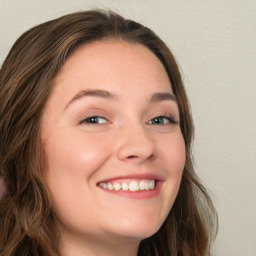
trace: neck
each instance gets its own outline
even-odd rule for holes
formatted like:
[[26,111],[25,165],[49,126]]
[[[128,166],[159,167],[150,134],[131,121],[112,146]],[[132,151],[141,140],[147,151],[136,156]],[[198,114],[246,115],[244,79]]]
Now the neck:
[[118,237],[114,237],[102,238],[98,236],[94,237],[80,237],[80,238],[66,235],[62,237],[60,243],[60,252],[62,256],[99,256],[97,255],[106,256],[136,256],[138,249],[140,241],[135,239]]

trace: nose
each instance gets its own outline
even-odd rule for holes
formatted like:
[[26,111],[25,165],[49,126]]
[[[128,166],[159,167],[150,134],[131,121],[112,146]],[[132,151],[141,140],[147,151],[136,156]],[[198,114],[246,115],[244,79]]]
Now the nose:
[[153,140],[153,139],[143,126],[139,126],[135,127],[127,127],[121,132],[119,137],[118,140],[117,158],[122,161],[131,161],[142,162],[147,160],[151,160],[156,158],[156,146]]

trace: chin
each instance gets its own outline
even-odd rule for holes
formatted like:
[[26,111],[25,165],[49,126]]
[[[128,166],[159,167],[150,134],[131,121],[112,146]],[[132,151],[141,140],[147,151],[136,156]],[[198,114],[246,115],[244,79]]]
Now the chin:
[[130,221],[128,220],[123,223],[119,222],[118,226],[115,225],[116,228],[113,231],[113,233],[117,234],[123,237],[127,237],[142,240],[147,238],[155,234],[161,227],[163,223],[163,221],[160,222],[159,220],[155,221],[149,221],[145,218],[144,220],[138,221]]

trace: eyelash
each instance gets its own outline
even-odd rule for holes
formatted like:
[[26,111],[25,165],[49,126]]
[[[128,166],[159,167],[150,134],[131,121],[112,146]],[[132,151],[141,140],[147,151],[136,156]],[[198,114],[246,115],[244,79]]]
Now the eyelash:
[[171,124],[175,124],[179,123],[172,117],[174,116],[172,116],[168,114],[169,115],[163,115],[157,116],[150,120],[148,123],[153,121],[152,120],[156,121],[158,118],[158,121],[161,117],[162,121],[164,119],[168,120],[168,123],[162,124],[154,124],[157,125],[164,125]]
[[[91,116],[89,117],[88,117],[80,121],[79,124],[83,124],[86,123],[84,124],[94,125],[103,124],[101,123],[96,123],[92,121],[92,119],[96,120],[97,119],[105,119],[107,123],[107,119],[103,117],[99,116]],[[89,121],[91,120],[92,122]]]
[[[153,125],[161,125],[174,124],[178,124],[178,123],[172,115],[168,114],[167,115],[163,115],[157,116],[153,118],[148,122],[146,123]],[[107,119],[101,116],[90,116],[80,121],[79,124],[100,125],[107,123],[108,121]],[[160,123],[156,124],[158,123],[153,124],[152,121],[159,122],[157,119],[159,120],[161,117],[162,121],[163,122],[163,119],[166,119],[168,123]],[[107,122],[100,123],[95,121],[100,119],[103,119]]]

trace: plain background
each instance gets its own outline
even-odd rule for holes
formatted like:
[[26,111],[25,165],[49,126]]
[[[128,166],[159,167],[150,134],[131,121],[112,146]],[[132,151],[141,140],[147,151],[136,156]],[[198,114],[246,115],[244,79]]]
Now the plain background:
[[181,68],[190,102],[196,129],[194,148],[195,167],[203,182],[209,189],[219,215],[219,233],[213,249],[213,255],[220,256],[256,256],[256,250],[256,139],[256,15],[256,1],[242,0],[217,0],[213,1],[207,0],[157,0],[72,0],[0,0],[0,67],[16,38],[27,29],[44,21],[61,16],[70,12],[95,8],[109,8],[120,13],[124,16],[135,20],[153,29],[170,47],[177,59]]

